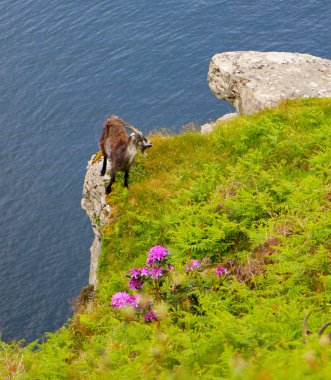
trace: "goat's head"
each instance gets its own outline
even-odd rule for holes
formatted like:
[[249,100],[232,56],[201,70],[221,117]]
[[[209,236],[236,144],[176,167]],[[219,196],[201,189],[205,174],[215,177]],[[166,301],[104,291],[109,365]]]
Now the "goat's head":
[[145,150],[152,147],[152,143],[140,132],[136,133],[134,138],[136,146],[138,147],[140,151],[143,156],[146,156]]
[[131,135],[132,140],[133,142],[140,151],[143,156],[146,156],[145,150],[152,147],[152,143],[138,130],[132,126],[127,124],[125,126],[134,132]]

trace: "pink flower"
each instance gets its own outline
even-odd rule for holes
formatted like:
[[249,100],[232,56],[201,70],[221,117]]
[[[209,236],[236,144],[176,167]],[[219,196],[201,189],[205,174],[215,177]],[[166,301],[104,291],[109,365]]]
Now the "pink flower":
[[119,293],[115,293],[112,297],[112,306],[119,308],[125,307],[127,306],[138,307],[134,305],[137,303],[136,302],[136,296],[132,296],[129,294],[125,292],[117,292]]
[[150,273],[150,269],[145,267],[140,270],[140,274],[142,277],[144,276],[148,276],[152,273]]
[[192,263],[190,268],[191,268],[192,271],[194,268],[200,268],[200,264],[199,260],[194,260]]
[[144,318],[146,322],[152,322],[153,320],[157,321],[157,318],[152,309],[151,308],[148,314],[145,314]]
[[196,268],[198,269],[200,268],[200,264],[199,260],[193,260],[191,264],[192,265],[186,264],[186,272],[189,273],[187,272],[192,271]]
[[152,268],[150,272],[152,279],[159,279],[157,278],[162,277],[163,273],[162,269],[160,268]]
[[227,275],[228,274],[228,270],[226,268],[218,267],[217,266],[216,271],[218,276],[221,276],[223,274]]
[[139,294],[134,294],[136,295],[133,295],[131,300],[131,304],[133,308],[138,308],[139,306],[139,304],[141,297]]
[[143,284],[141,279],[133,279],[129,281],[129,285],[130,289],[134,290],[141,289]]
[[155,246],[150,249],[148,256],[147,264],[153,264],[153,263],[162,261],[169,253],[169,252],[165,247],[161,246]]
[[139,269],[133,268],[135,269],[131,269],[130,271],[132,280],[133,279],[138,279],[138,278],[141,274],[141,270]]

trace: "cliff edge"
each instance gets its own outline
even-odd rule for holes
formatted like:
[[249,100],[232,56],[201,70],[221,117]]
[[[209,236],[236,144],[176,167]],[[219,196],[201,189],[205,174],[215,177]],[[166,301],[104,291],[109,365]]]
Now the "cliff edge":
[[98,257],[101,250],[102,228],[107,222],[109,215],[111,211],[111,207],[106,202],[105,189],[104,182],[109,181],[109,175],[107,174],[103,177],[101,177],[100,173],[102,165],[102,157],[95,153],[88,162],[87,166],[85,179],[83,187],[83,193],[81,203],[82,208],[86,211],[91,223],[95,237],[92,245],[90,249],[91,253],[89,283],[90,284],[96,287],[98,283],[97,276]]

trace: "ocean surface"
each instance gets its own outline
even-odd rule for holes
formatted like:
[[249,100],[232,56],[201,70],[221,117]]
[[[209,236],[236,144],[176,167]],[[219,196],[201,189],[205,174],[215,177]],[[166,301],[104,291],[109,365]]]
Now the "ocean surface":
[[331,59],[331,0],[272,0],[268,1],[256,0],[209,1],[197,0],[140,1],[2,0],[0,4],[0,238],[0,329],[3,340],[24,338],[30,341],[59,328],[72,314],[69,301],[77,296],[80,290],[88,281],[90,247],[93,237],[89,221],[80,207],[82,188],[87,160],[98,149],[97,141],[104,119],[113,113],[146,132],[165,127],[176,133],[184,124],[194,121],[199,125],[233,110],[229,105],[216,99],[208,88],[207,77],[209,61],[215,53],[234,50],[286,51],[309,53]]

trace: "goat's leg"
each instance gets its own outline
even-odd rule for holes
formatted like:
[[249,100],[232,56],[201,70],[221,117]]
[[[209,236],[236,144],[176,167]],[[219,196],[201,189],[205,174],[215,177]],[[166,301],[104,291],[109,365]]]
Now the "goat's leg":
[[129,170],[125,170],[124,175],[124,187],[128,188],[129,172]]
[[111,176],[110,181],[107,187],[106,188],[106,194],[110,194],[112,189],[111,190],[112,185],[115,181],[115,177],[116,173],[114,169],[112,169],[111,172]]
[[107,164],[107,157],[105,154],[103,157],[103,163],[101,171],[101,176],[104,176],[106,172]]

